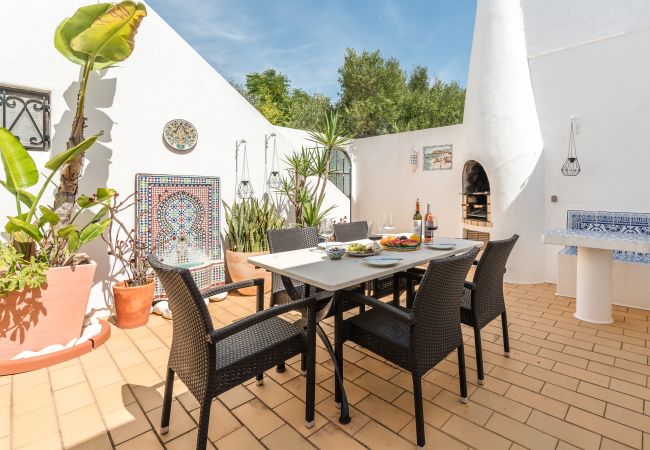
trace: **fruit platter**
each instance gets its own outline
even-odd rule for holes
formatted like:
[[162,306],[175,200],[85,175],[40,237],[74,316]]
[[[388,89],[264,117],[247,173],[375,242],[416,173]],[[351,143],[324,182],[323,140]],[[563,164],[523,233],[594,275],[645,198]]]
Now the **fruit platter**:
[[414,251],[420,248],[421,244],[420,238],[416,235],[406,236],[402,235],[400,236],[387,236],[381,239],[380,243],[383,249],[390,251],[399,251],[403,252],[410,251]]
[[365,257],[366,256],[372,256],[380,252],[382,248],[375,248],[374,242],[368,243],[357,242],[357,243],[348,244],[346,253],[351,256]]

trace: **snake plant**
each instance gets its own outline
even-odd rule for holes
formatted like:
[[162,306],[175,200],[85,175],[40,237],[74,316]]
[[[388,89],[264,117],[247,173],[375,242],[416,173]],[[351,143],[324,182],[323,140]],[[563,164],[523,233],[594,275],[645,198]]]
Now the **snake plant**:
[[230,250],[238,252],[258,252],[268,250],[267,230],[283,228],[284,223],[284,219],[279,216],[274,205],[266,199],[260,201],[254,198],[241,201],[240,203],[233,203],[230,207],[224,201],[227,229],[227,237],[229,244]]

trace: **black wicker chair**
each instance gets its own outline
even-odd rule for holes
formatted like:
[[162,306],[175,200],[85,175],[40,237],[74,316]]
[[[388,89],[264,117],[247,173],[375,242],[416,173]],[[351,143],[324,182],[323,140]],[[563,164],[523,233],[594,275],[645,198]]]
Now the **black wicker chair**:
[[[227,326],[215,330],[203,298],[240,288],[256,286],[258,304],[263,301],[264,279],[247,280],[218,287],[201,295],[189,270],[164,265],[153,256],[149,256],[149,263],[155,271],[167,295],[173,315],[173,335],[167,371],[161,423],[161,434],[167,434],[169,427],[174,375],[176,374],[200,404],[201,408],[196,449],[206,449],[211,406],[213,398],[287,359],[299,354],[305,354],[307,360],[306,407],[305,418],[307,428],[314,425],[315,384],[315,350],[316,302],[313,297],[259,312]],[[306,319],[306,331],[276,316],[293,310],[299,310]]]
[[352,341],[370,350],[385,359],[412,373],[415,407],[417,438],[417,445],[422,448],[425,444],[424,420],[422,398],[421,377],[453,351],[458,349],[458,358],[461,401],[467,403],[467,390],[464,360],[464,351],[460,320],[460,304],[463,293],[463,284],[469,269],[479,250],[475,248],[463,255],[432,261],[429,265],[422,279],[419,289],[415,296],[412,309],[408,309],[384,303],[374,298],[350,292],[344,294],[348,299],[373,307],[370,310],[343,321],[341,312],[337,309],[336,322],[337,335],[336,348],[337,356],[342,362],[343,343],[348,340]]
[[[347,242],[365,239],[368,237],[368,233],[369,227],[367,221],[358,221],[348,223],[334,224],[334,239],[340,242]],[[367,289],[370,295],[376,298],[382,298],[393,293],[393,275],[373,280],[367,283]],[[412,284],[405,278],[400,278],[399,285],[401,293],[408,289],[410,293],[412,289]],[[397,299],[397,306],[399,303],[399,299]]]
[[519,236],[515,234],[509,239],[488,242],[477,265],[472,282],[466,282],[464,294],[461,305],[461,323],[473,327],[474,331],[478,379],[478,384],[482,385],[484,381],[484,374],[480,330],[500,315],[502,323],[504,355],[509,356],[509,343],[507,317],[503,291],[503,279],[508,258]]

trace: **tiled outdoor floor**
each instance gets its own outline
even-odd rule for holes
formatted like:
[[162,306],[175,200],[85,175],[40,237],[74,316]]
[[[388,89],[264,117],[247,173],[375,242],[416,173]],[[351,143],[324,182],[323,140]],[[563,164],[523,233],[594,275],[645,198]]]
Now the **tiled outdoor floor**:
[[[510,359],[502,356],[500,326],[489,326],[483,331],[486,385],[477,387],[472,332],[465,328],[470,401],[466,406],[458,401],[456,354],[425,376],[424,388],[427,448],[482,448],[497,449],[650,448],[650,389],[648,384],[650,347],[649,312],[616,308],[614,325],[592,325],[574,320],[572,299],[554,296],[554,285],[506,285],[512,351]],[[172,332],[171,323],[159,317],[152,317],[147,327],[126,331],[114,328],[112,337],[102,349],[67,363],[32,373],[0,378],[0,449],[11,448],[140,449],[194,449],[198,405],[180,382],[176,382],[169,435],[158,436],[166,359]],[[331,364],[322,348],[318,351],[316,427],[308,430],[303,425],[304,378],[295,370],[300,361],[293,360],[284,374],[269,371],[262,388],[248,382],[220,396],[213,404],[209,440],[219,449],[250,449],[267,447],[272,449],[321,448],[344,450],[366,447],[377,448],[413,448],[415,435],[410,375],[350,345],[345,349],[347,390],[352,405],[352,422],[344,427],[338,423],[332,395],[333,387]],[[211,313],[217,323],[226,324],[254,310],[253,298],[230,296],[226,301],[209,305]]]

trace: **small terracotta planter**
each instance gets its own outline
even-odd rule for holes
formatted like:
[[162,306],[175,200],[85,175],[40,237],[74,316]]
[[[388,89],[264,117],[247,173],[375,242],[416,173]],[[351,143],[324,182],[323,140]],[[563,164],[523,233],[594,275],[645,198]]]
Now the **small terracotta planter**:
[[113,292],[115,307],[115,314],[118,327],[123,328],[134,328],[142,326],[148,323],[149,318],[154,297],[155,281],[152,281],[145,285],[129,287],[126,286],[124,281],[116,283],[113,287]]
[[[262,278],[265,280],[264,285],[264,293],[270,292],[271,288],[272,274],[264,269],[258,268],[247,262],[248,258],[256,256],[265,255],[269,253],[268,251],[258,252],[234,252],[226,249],[226,262],[230,276],[233,282],[241,281],[256,278]],[[238,294],[250,296],[255,295],[257,291],[256,287],[238,289]]]
[[70,341],[80,336],[82,329],[90,292],[97,264],[93,262],[89,264],[52,268],[47,270],[47,283],[39,289],[28,289],[18,292],[12,292],[0,301],[0,359],[10,359],[24,350],[39,351],[48,346],[55,344],[65,345]]

